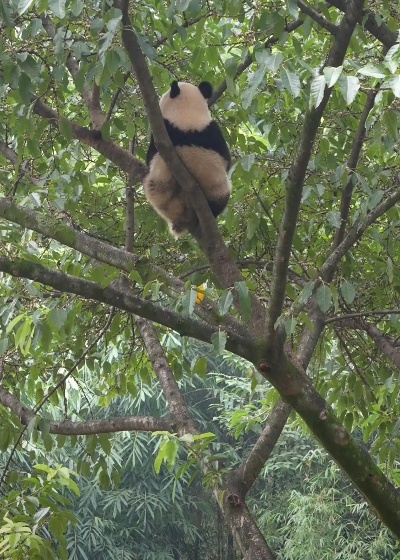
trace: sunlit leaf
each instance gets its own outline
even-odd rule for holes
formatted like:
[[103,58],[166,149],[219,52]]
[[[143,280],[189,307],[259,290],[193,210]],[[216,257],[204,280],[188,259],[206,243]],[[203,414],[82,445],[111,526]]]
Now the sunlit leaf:
[[325,76],[323,75],[319,75],[311,81],[310,91],[312,103],[316,108],[319,106],[323,99],[326,85]]

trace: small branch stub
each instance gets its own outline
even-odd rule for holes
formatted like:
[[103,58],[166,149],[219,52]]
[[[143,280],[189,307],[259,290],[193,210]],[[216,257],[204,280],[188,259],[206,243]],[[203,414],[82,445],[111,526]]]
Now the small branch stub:
[[269,363],[265,362],[260,362],[257,367],[258,371],[263,374],[267,374],[271,372],[271,367]]
[[326,409],[322,410],[319,416],[319,417],[321,421],[325,421],[327,419],[328,415],[328,411],[329,410]]

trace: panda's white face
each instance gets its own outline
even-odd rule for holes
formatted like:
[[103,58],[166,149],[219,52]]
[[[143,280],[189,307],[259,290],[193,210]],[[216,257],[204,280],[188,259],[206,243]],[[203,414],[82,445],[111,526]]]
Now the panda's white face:
[[197,86],[186,82],[178,82],[179,90],[179,94],[171,98],[171,88],[161,96],[160,103],[160,108],[163,117],[182,131],[197,130],[203,130],[211,121],[211,115],[208,106],[207,101]]

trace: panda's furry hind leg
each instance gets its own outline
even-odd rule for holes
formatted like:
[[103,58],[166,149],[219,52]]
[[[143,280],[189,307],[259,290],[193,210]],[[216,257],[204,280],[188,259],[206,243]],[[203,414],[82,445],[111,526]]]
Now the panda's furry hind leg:
[[158,153],[153,159],[150,165],[149,173],[145,178],[143,183],[145,196],[154,209],[169,225],[171,233],[176,237],[180,236],[196,221],[196,217],[191,205],[187,203],[181,189]]

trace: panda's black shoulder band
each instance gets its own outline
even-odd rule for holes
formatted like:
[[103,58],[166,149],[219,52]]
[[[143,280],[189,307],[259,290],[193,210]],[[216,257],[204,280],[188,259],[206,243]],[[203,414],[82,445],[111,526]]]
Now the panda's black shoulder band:
[[178,96],[180,93],[180,89],[177,81],[175,79],[171,84],[170,94],[170,98],[174,98]]
[[204,98],[207,99],[211,98],[213,92],[213,88],[211,84],[208,82],[204,81],[200,83],[198,87]]

